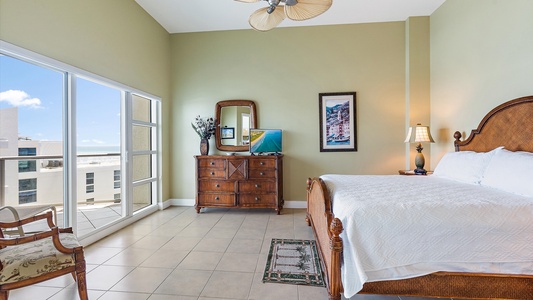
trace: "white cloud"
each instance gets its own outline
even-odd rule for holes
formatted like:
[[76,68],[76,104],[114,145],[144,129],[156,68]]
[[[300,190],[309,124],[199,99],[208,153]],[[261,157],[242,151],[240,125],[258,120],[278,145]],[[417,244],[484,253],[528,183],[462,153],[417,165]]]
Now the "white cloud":
[[19,90],[7,90],[9,91],[0,92],[0,102],[6,102],[15,107],[24,106],[32,108],[41,108],[41,100],[37,98],[31,98],[26,92]]

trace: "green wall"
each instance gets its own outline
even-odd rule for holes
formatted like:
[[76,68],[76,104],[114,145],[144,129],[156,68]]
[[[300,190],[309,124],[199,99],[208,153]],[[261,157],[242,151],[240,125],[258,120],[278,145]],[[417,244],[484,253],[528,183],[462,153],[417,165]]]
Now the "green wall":
[[[404,143],[406,119],[406,22],[381,23],[314,27],[280,28],[264,33],[248,30],[176,34],[171,35],[172,62],[171,66],[172,90],[172,170],[173,184],[171,193],[174,198],[194,199],[194,155],[199,154],[199,139],[189,125],[196,115],[213,116],[216,101],[232,99],[250,99],[257,103],[259,128],[280,128],[284,130],[284,199],[289,200],[306,200],[306,178],[328,173],[357,174],[395,174],[405,166],[406,147]],[[319,153],[319,93],[357,91],[357,122],[358,152]],[[429,45],[428,37],[414,32],[413,37],[425,39],[420,43]],[[423,18],[419,25],[429,29],[428,18]],[[210,154],[217,153],[212,138]],[[429,57],[420,63],[429,67]],[[413,76],[421,71],[413,69]],[[407,87],[414,91],[417,87]]]
[[[170,83],[169,69],[170,53],[169,34],[148,14],[135,2],[130,0],[48,0],[44,1],[30,0],[0,0],[0,39],[18,46],[49,57],[152,94],[162,98],[163,114],[163,163],[168,166],[169,156],[169,124],[168,120]],[[163,172],[163,200],[169,199],[169,168],[164,167]]]
[[533,1],[529,0],[447,0],[431,17],[431,124],[436,142],[432,148],[432,164],[435,165],[445,152],[453,151],[453,134],[457,129],[465,136],[478,126],[480,121],[491,109],[508,100],[524,96],[533,95]]

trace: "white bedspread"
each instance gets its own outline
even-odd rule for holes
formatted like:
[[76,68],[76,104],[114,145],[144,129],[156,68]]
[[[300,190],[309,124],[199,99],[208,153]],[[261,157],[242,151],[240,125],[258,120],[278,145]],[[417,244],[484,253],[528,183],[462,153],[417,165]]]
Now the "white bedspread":
[[333,201],[333,212],[342,222],[345,229],[342,234],[344,245],[342,273],[345,297],[350,298],[360,290],[365,282],[416,277],[438,271],[451,271],[520,274],[533,274],[533,198],[523,197],[476,185],[465,184],[432,176],[399,176],[323,175],[322,178],[330,191]]

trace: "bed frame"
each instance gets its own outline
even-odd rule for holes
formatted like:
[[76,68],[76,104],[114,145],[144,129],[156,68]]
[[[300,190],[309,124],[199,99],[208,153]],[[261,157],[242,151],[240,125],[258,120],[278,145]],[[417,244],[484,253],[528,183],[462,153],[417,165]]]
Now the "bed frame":
[[[373,282],[365,283],[360,293],[370,294],[438,297],[472,299],[533,299],[533,275],[523,275],[437,272],[427,275],[409,279]],[[473,130],[467,140],[461,141],[462,134],[458,131],[454,133],[456,151],[469,151],[486,152],[500,146],[512,151],[526,151],[533,152],[533,96],[527,96],[509,101],[498,106],[489,112],[482,120],[477,129]],[[331,300],[340,300],[343,289],[341,278],[341,269],[343,245],[342,240],[339,236],[343,229],[343,223],[335,217],[331,209],[331,199],[325,184],[320,178],[308,178],[307,183],[307,215],[306,220],[313,229],[315,235],[323,269],[328,293]]]

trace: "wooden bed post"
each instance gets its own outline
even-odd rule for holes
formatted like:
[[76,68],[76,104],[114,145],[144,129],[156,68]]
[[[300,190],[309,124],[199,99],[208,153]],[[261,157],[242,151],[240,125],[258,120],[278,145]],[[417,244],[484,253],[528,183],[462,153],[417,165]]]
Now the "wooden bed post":
[[339,236],[343,230],[342,222],[338,218],[334,218],[330,225],[329,229],[332,234],[332,237],[330,241],[331,257],[331,265],[340,267],[332,270],[330,285],[330,290],[328,290],[330,300],[340,300],[341,298],[340,294],[343,292],[341,276],[340,268],[341,264],[342,257],[343,245],[342,238]]

